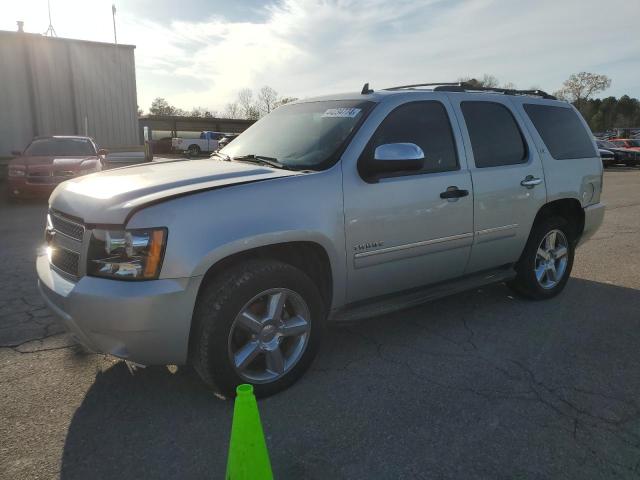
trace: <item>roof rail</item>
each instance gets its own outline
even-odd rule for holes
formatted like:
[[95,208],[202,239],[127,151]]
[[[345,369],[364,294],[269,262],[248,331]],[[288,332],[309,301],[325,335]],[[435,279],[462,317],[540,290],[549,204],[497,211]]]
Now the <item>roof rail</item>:
[[556,97],[538,89],[530,90],[525,90],[509,89],[494,87],[483,87],[474,85],[467,82],[440,82],[436,83],[428,83],[407,85],[386,88],[383,90],[394,90],[413,89],[417,87],[434,87],[433,91],[467,92],[480,92],[482,91],[500,93],[507,95],[524,95],[539,96],[546,99],[558,100]]

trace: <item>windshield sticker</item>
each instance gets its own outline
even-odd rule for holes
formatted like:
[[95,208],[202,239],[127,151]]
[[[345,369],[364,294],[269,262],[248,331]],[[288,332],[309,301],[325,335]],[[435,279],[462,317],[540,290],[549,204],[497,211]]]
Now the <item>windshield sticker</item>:
[[323,113],[322,118],[353,118],[357,116],[362,110],[358,108],[348,108],[344,107],[342,108],[334,108],[328,109]]

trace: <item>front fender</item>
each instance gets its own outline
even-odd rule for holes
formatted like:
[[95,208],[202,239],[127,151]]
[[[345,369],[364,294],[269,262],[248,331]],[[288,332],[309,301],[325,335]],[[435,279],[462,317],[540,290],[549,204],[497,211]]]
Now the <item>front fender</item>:
[[168,227],[167,247],[160,278],[202,277],[215,263],[229,256],[260,247],[292,242],[310,242],[320,245],[328,255],[333,281],[333,294],[334,306],[344,302],[346,277],[344,223],[340,168],[333,168],[324,172],[274,179],[267,181],[235,186],[181,197],[148,207],[136,213],[127,224],[127,228]]

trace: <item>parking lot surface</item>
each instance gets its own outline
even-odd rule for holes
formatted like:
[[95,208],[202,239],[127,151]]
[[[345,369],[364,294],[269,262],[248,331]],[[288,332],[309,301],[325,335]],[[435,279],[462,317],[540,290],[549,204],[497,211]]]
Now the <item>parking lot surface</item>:
[[[607,208],[604,225],[592,240],[578,250],[572,278],[561,296],[543,303],[517,299],[503,284],[467,292],[413,309],[343,327],[332,327],[311,370],[293,388],[259,403],[276,479],[464,478],[521,479],[640,478],[640,170],[620,169],[605,172],[604,197]],[[0,478],[223,478],[233,404],[212,395],[188,368],[154,367],[131,372],[123,362],[83,352],[60,330],[36,293],[34,260],[43,241],[45,202],[9,205],[1,198],[0,207]]]

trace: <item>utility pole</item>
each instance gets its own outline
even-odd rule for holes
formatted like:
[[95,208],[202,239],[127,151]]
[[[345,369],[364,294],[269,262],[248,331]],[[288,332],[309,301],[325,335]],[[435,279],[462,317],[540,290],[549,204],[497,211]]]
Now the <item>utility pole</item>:
[[48,28],[45,32],[44,35],[46,36],[57,37],[57,35],[54,28],[52,24],[51,15],[50,0],[48,0],[48,8],[49,24]]
[[115,19],[116,9],[116,8],[115,4],[112,4],[112,13],[113,23],[114,39],[114,43],[117,45],[116,23]]

